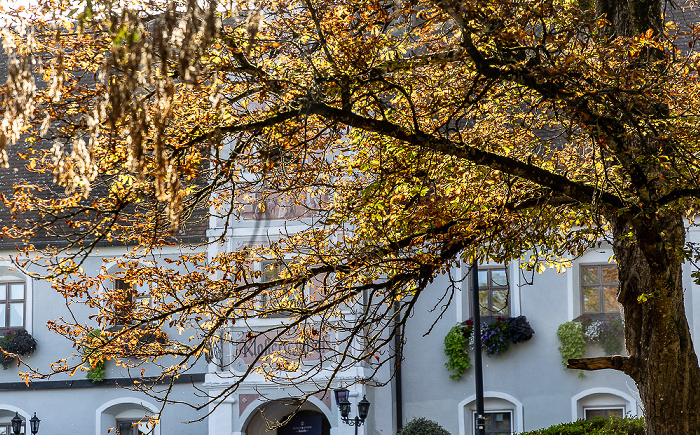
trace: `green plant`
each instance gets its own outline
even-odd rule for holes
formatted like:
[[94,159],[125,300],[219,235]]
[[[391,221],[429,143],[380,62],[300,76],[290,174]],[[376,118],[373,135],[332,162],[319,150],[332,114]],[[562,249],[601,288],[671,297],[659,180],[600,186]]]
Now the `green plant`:
[[0,340],[0,347],[4,352],[0,361],[4,369],[8,369],[12,365],[16,355],[25,356],[29,355],[35,351],[37,346],[36,340],[24,329],[8,331]]
[[599,418],[591,420],[579,420],[575,422],[560,424],[546,428],[521,433],[520,435],[645,435],[643,418]]
[[561,344],[561,345],[558,349],[561,355],[562,363],[565,368],[568,360],[574,358],[581,358],[584,354],[586,350],[586,346],[583,328],[580,322],[565,322],[558,327],[557,336]]
[[425,418],[415,418],[407,423],[401,430],[397,432],[397,435],[449,435],[451,434],[436,422]]
[[98,329],[95,329],[89,332],[86,338],[90,341],[84,346],[84,359],[88,362],[90,367],[87,370],[86,378],[93,382],[99,382],[104,380],[106,369],[106,359],[99,350],[99,348],[103,341],[102,331]]
[[[467,344],[469,339],[465,329],[465,325],[461,324],[454,325],[445,337],[444,342],[445,347],[444,352],[448,356],[448,360],[445,366],[454,373],[450,375],[450,378],[459,380],[464,372],[471,367],[470,358],[468,353]],[[470,328],[467,324],[466,328]]]

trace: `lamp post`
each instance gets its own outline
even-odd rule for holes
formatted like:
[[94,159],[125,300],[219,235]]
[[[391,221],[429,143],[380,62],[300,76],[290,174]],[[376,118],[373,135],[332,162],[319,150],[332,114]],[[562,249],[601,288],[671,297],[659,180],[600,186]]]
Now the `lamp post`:
[[358,427],[364,423],[370,407],[370,403],[363,395],[363,399],[357,404],[358,411],[358,415],[354,417],[354,419],[349,418],[351,404],[349,400],[349,391],[346,389],[334,389],[336,403],[340,411],[342,421],[347,424],[355,427],[355,435],[358,435]]
[[472,280],[472,311],[474,324],[473,329],[475,348],[474,362],[475,376],[476,409],[475,430],[476,435],[485,435],[485,421],[482,362],[482,348],[480,324],[479,284],[478,275],[478,264],[475,259],[472,264],[470,273]]
[[[21,435],[23,420],[19,415],[17,411],[16,414],[11,420],[12,430],[15,435]],[[36,415],[36,411],[33,417],[29,421],[29,425],[32,435],[36,435],[38,431],[39,427],[40,419]]]

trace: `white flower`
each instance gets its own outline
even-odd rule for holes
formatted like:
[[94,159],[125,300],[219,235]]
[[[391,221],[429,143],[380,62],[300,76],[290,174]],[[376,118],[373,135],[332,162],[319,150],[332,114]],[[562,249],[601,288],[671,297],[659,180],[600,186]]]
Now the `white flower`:
[[587,340],[595,341],[599,339],[600,334],[603,330],[605,325],[603,321],[592,321],[584,331],[584,335]]

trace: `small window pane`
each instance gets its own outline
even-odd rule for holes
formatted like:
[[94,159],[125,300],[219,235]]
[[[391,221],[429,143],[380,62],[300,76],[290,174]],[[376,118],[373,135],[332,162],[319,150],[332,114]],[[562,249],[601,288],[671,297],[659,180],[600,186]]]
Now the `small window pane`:
[[593,288],[584,288],[583,292],[583,296],[584,312],[596,312],[600,311],[599,291],[597,287]]
[[488,272],[487,270],[479,270],[478,273],[478,277],[479,287],[484,287],[484,288],[488,287],[489,283]]
[[280,265],[276,263],[264,263],[263,266],[264,267],[263,282],[267,282],[275,280],[279,278],[280,274]]
[[9,435],[9,428],[6,426],[0,426],[0,435]]
[[617,267],[612,266],[610,267],[602,267],[603,279],[602,281],[605,283],[617,283],[618,281],[618,271]]
[[150,307],[150,296],[148,295],[140,294],[133,297],[134,305],[135,303],[136,307],[146,308]]
[[485,433],[488,435],[510,435],[512,426],[511,421],[511,412],[485,412]]
[[617,300],[618,286],[603,286],[604,307],[604,311],[608,312],[611,311],[619,311],[620,306]]
[[24,303],[11,303],[10,308],[9,327],[24,327]]
[[136,432],[134,431],[135,427],[132,422],[120,422],[119,421],[117,430],[118,428],[117,434],[120,435],[132,435]]
[[25,296],[24,294],[25,290],[25,286],[24,283],[12,283],[14,284],[10,284],[10,298],[13,300],[24,300]]
[[585,286],[585,284],[599,284],[598,270],[598,266],[590,266],[581,268],[582,278],[582,282]]
[[500,290],[492,290],[492,302],[494,314],[500,314],[507,313],[508,305],[508,289],[504,289]]
[[0,284],[0,300],[7,300],[7,284]]
[[479,291],[479,298],[480,314],[488,315],[489,314],[488,293],[490,293],[486,290],[481,290],[483,291]]
[[0,304],[0,328],[4,328],[7,326],[6,321],[6,309],[7,305],[3,303],[4,304]]
[[494,286],[507,286],[508,284],[507,275],[505,270],[492,270],[491,272],[492,284]]

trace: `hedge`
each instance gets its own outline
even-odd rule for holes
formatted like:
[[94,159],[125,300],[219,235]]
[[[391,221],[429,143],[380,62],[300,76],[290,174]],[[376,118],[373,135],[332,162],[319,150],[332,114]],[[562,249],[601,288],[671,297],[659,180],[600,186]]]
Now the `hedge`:
[[592,420],[579,420],[575,422],[560,424],[546,428],[521,433],[520,435],[645,435],[643,418],[601,418],[599,417]]

